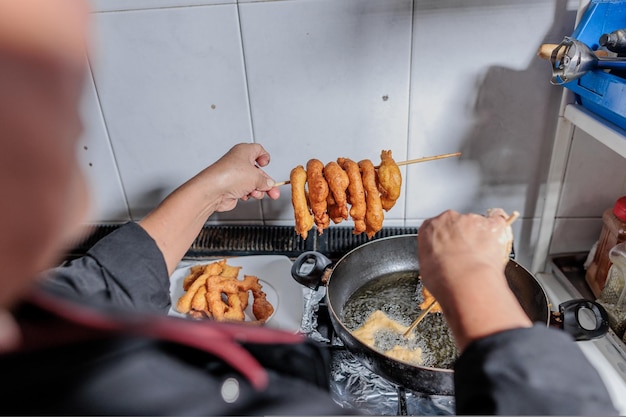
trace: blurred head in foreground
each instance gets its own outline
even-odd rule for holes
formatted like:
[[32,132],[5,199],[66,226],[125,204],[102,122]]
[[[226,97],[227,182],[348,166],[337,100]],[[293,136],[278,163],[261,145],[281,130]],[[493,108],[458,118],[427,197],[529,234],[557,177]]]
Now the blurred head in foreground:
[[78,232],[87,210],[87,193],[84,179],[78,164],[76,149],[82,127],[79,115],[79,103],[86,70],[85,51],[88,15],[86,4],[80,0],[0,0],[0,231],[0,308],[8,308],[25,293],[40,271],[54,265],[66,243]]

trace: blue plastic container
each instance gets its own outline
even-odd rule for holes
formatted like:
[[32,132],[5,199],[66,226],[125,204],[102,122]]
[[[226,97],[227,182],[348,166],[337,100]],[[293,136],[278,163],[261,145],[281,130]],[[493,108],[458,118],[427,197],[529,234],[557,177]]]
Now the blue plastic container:
[[[575,93],[577,103],[626,130],[626,79],[606,72],[602,70],[595,70],[589,72],[580,78],[563,85]],[[601,35],[620,29],[626,29],[626,1],[608,0],[592,0],[580,20],[571,37],[582,42],[594,50],[599,49],[599,40]]]

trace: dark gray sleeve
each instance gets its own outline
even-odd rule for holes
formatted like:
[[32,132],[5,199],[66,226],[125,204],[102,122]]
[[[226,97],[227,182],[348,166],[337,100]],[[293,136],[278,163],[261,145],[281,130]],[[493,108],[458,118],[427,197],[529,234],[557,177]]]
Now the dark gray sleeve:
[[165,262],[161,253],[154,240],[137,223],[127,223],[100,240],[82,257],[71,261],[50,271],[49,277],[42,282],[43,288],[59,295],[70,297],[92,304],[105,304],[116,307],[138,309],[145,311],[158,311],[167,312],[170,306],[169,279]]
[[607,390],[599,375],[570,336],[563,332],[536,324],[533,328],[515,329],[499,333],[474,342],[465,350],[455,365],[456,414],[553,415],[618,415]]

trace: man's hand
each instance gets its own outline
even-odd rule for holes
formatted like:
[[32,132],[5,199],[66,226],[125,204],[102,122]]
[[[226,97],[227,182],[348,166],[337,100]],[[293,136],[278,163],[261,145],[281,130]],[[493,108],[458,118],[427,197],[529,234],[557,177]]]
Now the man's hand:
[[240,199],[245,201],[250,198],[261,199],[267,194],[271,199],[277,199],[280,194],[278,187],[274,187],[275,181],[263,171],[262,167],[268,166],[271,157],[260,144],[238,144],[211,166],[197,176],[201,180],[206,179],[214,184],[219,194],[219,201],[215,210],[219,212],[232,210]]

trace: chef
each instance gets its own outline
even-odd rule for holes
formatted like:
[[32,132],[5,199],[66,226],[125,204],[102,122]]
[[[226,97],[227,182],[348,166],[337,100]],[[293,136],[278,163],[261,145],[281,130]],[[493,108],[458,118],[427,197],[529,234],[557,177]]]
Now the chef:
[[[240,144],[173,192],[155,210],[139,222],[128,223],[98,242],[84,257],[46,273],[61,257],[65,246],[80,234],[87,210],[87,190],[75,153],[81,127],[78,110],[85,74],[84,49],[89,14],[80,0],[10,0],[0,2],[0,343],[0,414],[63,415],[110,415],[345,414],[326,391],[325,351],[306,338],[262,327],[184,320],[164,316],[169,304],[169,276],[209,216],[216,211],[232,210],[240,199],[278,197],[279,192],[262,168],[268,164],[271,156],[258,144]],[[531,323],[518,308],[505,282],[502,263],[506,226],[503,216],[486,217],[449,211],[424,222],[419,234],[419,257],[425,284],[439,301],[461,351],[456,370],[457,413],[490,414],[615,414],[608,394],[598,374],[567,335]]]

